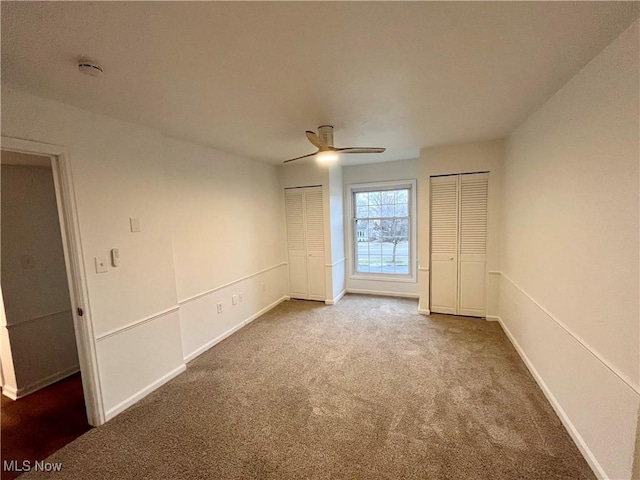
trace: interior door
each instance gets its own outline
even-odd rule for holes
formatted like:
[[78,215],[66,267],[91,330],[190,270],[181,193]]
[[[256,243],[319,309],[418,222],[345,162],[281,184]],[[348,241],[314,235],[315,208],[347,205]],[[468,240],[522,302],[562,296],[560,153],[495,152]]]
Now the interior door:
[[430,269],[431,277],[431,311],[437,313],[457,314],[458,262],[458,175],[451,176],[432,177],[430,187],[431,223],[430,227],[431,235],[431,265]]

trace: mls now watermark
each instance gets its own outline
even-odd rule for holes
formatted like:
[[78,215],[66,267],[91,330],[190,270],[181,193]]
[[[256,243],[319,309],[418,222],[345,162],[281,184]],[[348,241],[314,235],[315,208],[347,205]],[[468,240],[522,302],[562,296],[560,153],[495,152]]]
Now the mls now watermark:
[[36,461],[32,462],[28,460],[24,460],[20,462],[17,460],[12,460],[10,461],[4,460],[2,465],[3,471],[24,472],[34,471],[51,472],[58,472],[62,470],[62,462],[58,462]]

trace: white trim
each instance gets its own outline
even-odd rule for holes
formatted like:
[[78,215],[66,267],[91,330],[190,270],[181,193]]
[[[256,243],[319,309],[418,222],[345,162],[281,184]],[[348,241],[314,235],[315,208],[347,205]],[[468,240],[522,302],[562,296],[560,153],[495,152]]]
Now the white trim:
[[48,386],[61,380],[80,371],[79,365],[75,364],[70,367],[58,372],[54,373],[36,381],[24,387],[19,388],[16,390],[8,386],[3,389],[2,393],[9,398],[16,400],[24,397],[36,391]]
[[334,267],[337,265],[346,261],[346,257],[343,257],[343,258],[331,264],[325,264],[325,267],[329,268],[330,267]]
[[499,272],[500,275],[507,280],[533,303],[543,312],[585,349],[625,384],[629,388],[638,395],[640,395],[640,387],[633,384],[632,380],[625,374],[606,360],[581,337],[567,326],[527,293],[519,286],[507,275],[503,272]]
[[182,364],[146,387],[142,389],[107,411],[105,415],[107,421],[113,418],[126,409],[139,401],[150,393],[166,383],[180,374],[186,371],[186,364]]
[[346,288],[346,293],[360,294],[371,295],[385,296],[394,297],[411,298],[418,299],[420,294],[407,293],[401,292],[397,292],[381,291],[365,289],[358,289]]
[[202,346],[198,348],[184,357],[184,361],[186,364],[215,345],[228,337],[240,329],[274,308],[282,302],[289,300],[289,296],[284,296],[252,315],[247,319],[238,324]]
[[367,275],[363,273],[357,273],[359,274],[354,274],[348,277],[351,280],[368,281],[374,281],[394,283],[417,283],[417,279],[409,276],[404,276],[393,274],[387,274],[387,277],[381,276],[385,274],[380,274],[380,276],[376,273],[371,274]]
[[418,309],[418,313],[422,315],[430,315],[431,313],[432,312],[428,309]]
[[109,331],[105,333],[101,334],[96,337],[96,341],[101,341],[105,339],[146,323],[153,320],[157,319],[170,313],[178,310],[180,306],[175,306],[170,308],[156,313],[138,320],[132,322],[126,325]]
[[339,302],[339,301],[346,293],[346,289],[341,292],[334,298],[331,300],[325,300],[325,304],[328,305],[334,305]]
[[493,321],[502,322],[502,320],[500,316],[490,315],[486,315],[485,319],[488,321]]
[[68,309],[63,310],[35,317],[15,323],[11,324],[1,325],[9,329],[15,327],[20,326],[41,320],[59,315],[63,313],[68,313],[72,316],[72,310]]
[[[69,151],[67,147],[28,140],[2,136],[0,140],[2,149],[17,152],[44,155],[52,157],[52,168],[63,246],[76,340],[88,421],[92,426],[99,426],[105,422],[105,414],[98,365],[93,321],[91,311],[89,293],[83,262],[84,257],[75,196]],[[84,315],[80,318],[76,313],[78,308],[82,308]]]
[[8,385],[4,385],[2,388],[2,394],[12,400],[17,400],[18,398],[17,390],[12,387],[12,386]]
[[257,272],[253,273],[230,282],[206,291],[184,299],[178,301],[178,305],[182,305],[189,302],[212,293],[240,282],[282,266],[286,266],[288,262],[281,262],[281,263],[274,265]]
[[594,472],[602,479],[608,478],[606,473],[593,454],[582,437],[569,418],[543,379],[509,330],[506,326],[502,319],[498,317],[500,325],[536,381],[545,395],[547,399],[559,417],[566,429]]

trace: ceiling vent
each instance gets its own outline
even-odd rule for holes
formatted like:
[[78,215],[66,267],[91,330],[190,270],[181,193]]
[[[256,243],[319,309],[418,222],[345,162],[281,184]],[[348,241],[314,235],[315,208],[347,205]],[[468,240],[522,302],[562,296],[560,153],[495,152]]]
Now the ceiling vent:
[[103,70],[101,66],[97,63],[93,61],[86,59],[81,59],[78,64],[78,69],[81,73],[92,76],[98,77],[103,75]]

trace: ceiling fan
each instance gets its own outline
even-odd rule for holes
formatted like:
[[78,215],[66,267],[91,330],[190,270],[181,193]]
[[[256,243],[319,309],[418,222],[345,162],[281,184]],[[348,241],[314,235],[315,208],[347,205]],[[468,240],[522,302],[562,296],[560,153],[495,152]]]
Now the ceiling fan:
[[282,163],[286,163],[317,155],[319,161],[328,161],[337,159],[337,154],[348,153],[348,154],[361,153],[382,153],[387,149],[375,147],[355,147],[337,148],[333,146],[333,126],[329,125],[318,126],[318,134],[312,131],[306,131],[307,139],[319,149],[314,153],[286,160]]

